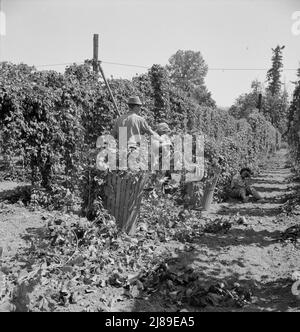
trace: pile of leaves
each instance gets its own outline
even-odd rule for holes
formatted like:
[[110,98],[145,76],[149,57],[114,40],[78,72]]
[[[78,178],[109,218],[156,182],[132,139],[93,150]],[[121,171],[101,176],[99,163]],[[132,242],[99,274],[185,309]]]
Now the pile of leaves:
[[[229,231],[236,220],[233,217],[232,221],[224,217],[215,219],[204,218],[201,211],[185,209],[184,207],[175,203],[171,197],[165,197],[158,195],[160,196],[149,197],[142,203],[140,219],[147,225],[146,236],[150,236],[154,239],[156,237],[162,242],[166,242],[171,240],[175,240],[184,243],[188,242],[189,243],[199,241],[205,233],[219,234],[225,234]],[[154,205],[156,209],[152,209]]]
[[226,219],[224,218],[219,218],[212,221],[211,221],[204,226],[203,232],[208,233],[216,234],[219,233],[225,234],[228,233],[232,226],[232,223]]
[[[173,241],[179,241],[185,244],[192,243],[199,240],[206,232],[215,233],[223,233],[229,230],[230,222],[224,219],[210,220],[204,219],[199,211],[186,210],[181,206],[176,205],[172,199],[149,197],[142,208],[140,221],[135,236],[131,238],[118,230],[114,219],[104,209],[93,222],[73,214],[56,213],[48,212],[43,215],[47,226],[36,234],[28,234],[27,239],[30,247],[21,249],[13,261],[7,261],[2,265],[1,270],[6,276],[7,286],[6,298],[15,311],[50,311],[67,310],[69,306],[77,306],[85,297],[95,293],[102,294],[104,305],[101,310],[110,310],[112,300],[118,296],[113,295],[112,289],[117,289],[122,298],[135,298],[154,287],[148,285],[149,272],[160,271],[156,267],[161,265],[170,254],[166,251],[156,250],[163,244],[167,244]],[[156,203],[156,210],[152,208]],[[190,278],[189,273],[185,276]]]
[[194,307],[204,308],[209,306],[220,307],[235,307],[240,308],[252,302],[252,293],[251,289],[242,286],[238,283],[234,283],[230,285],[225,282],[216,283],[211,285],[204,285],[199,276],[191,267],[182,267],[182,269],[178,269],[176,265],[172,263],[171,259],[156,266],[156,267],[139,278],[139,282],[143,284],[144,292],[148,296],[158,293],[170,302],[180,307],[187,305]]
[[23,205],[29,207],[33,209],[44,207],[50,210],[55,210],[76,211],[80,210],[80,204],[81,202],[78,196],[72,194],[70,190],[62,186],[60,187],[55,186],[49,191],[45,190],[45,188],[38,186],[35,187],[31,185],[22,185],[13,189],[0,192],[0,201],[9,204],[16,204]]
[[286,229],[285,231],[281,232],[281,233],[278,240],[281,242],[285,242],[289,241],[295,243],[300,239],[300,225],[295,225]]
[[123,288],[121,293],[125,296],[136,296],[136,287],[132,288],[130,279],[142,271],[151,270],[153,265],[158,261],[155,252],[155,241],[143,236],[129,237],[124,233],[120,233],[113,218],[103,211],[93,223],[77,216],[64,214],[50,215],[46,217],[47,226],[40,232],[29,237],[30,247],[20,250],[13,262],[9,260],[3,263],[0,270],[6,276],[7,286],[5,300],[8,300],[14,311],[56,311],[78,303],[86,295],[101,291],[107,307],[111,306],[110,302],[115,295],[103,294],[107,289],[116,288]]
[[204,223],[203,219],[198,219],[196,223],[193,218],[187,218],[187,220],[179,226],[174,235],[173,238],[183,243],[187,242],[192,243],[200,240],[202,236],[206,233],[213,234],[227,234],[232,227],[234,223],[224,218],[218,218],[214,220],[209,220]]
[[22,204],[26,205],[30,202],[31,198],[31,186],[19,186],[15,188],[10,190],[2,191],[0,194],[0,202],[6,202],[12,204],[19,203],[17,202],[22,202]]
[[284,213],[288,215],[299,215],[300,213],[300,195],[296,192],[293,193],[288,195],[287,195],[285,199],[285,203],[282,205],[281,210]]

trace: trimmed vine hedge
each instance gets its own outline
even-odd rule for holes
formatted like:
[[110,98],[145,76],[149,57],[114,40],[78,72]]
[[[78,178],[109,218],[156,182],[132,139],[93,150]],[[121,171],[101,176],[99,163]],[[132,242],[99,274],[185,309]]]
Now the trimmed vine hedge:
[[[87,61],[83,66],[73,65],[67,68],[64,74],[48,71],[39,72],[35,68],[24,65],[15,65],[8,63],[0,63],[0,131],[1,155],[7,162],[12,173],[16,169],[15,162],[16,158],[22,162],[24,172],[35,188],[40,188],[48,194],[45,204],[51,203],[56,196],[55,207],[59,207],[67,202],[71,205],[73,197],[86,197],[87,185],[81,186],[82,182],[86,184],[91,174],[87,172],[94,160],[91,156],[97,137],[110,131],[116,118],[115,112],[106,88],[93,73],[90,65]],[[205,137],[206,178],[208,177],[212,165],[217,163],[221,155],[223,159],[223,172],[218,189],[220,193],[231,175],[242,166],[255,166],[262,156],[275,149],[278,132],[259,112],[254,111],[245,119],[237,120],[226,111],[197,104],[189,95],[170,84],[166,69],[155,64],[146,74],[134,77],[132,81],[119,79],[111,79],[110,84],[122,114],[127,110],[126,102],[129,96],[135,94],[139,95],[144,103],[143,114],[152,126],[162,121],[166,121],[175,132],[203,133]]]
[[290,147],[291,159],[294,165],[295,171],[300,175],[300,69],[298,75],[299,79],[296,84],[295,89],[293,95],[293,99],[289,111],[289,116],[288,133],[287,131],[289,145]]

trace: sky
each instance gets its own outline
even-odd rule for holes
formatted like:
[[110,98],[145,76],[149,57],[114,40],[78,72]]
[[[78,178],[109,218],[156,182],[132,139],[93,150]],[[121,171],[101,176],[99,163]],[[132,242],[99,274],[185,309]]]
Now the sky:
[[[300,0],[116,0],[2,0],[2,10],[6,17],[6,36],[1,36],[0,53],[0,61],[21,62],[35,66],[41,70],[52,69],[63,72],[66,63],[79,63],[93,57],[93,33],[99,34],[99,59],[103,61],[103,68],[107,76],[126,78],[131,79],[134,75],[143,73],[154,64],[166,65],[170,56],[180,49],[200,51],[209,68],[205,82],[217,104],[224,107],[232,105],[234,101],[240,94],[248,92],[254,79],[265,81],[266,71],[271,65],[272,48],[279,44],[286,46],[283,51],[284,61],[284,70],[281,78],[286,84],[288,91],[292,91],[297,69],[300,63],[300,34],[293,33],[292,26],[296,22],[294,13],[300,10]],[[105,62],[139,65],[146,68],[134,67],[111,64]]]

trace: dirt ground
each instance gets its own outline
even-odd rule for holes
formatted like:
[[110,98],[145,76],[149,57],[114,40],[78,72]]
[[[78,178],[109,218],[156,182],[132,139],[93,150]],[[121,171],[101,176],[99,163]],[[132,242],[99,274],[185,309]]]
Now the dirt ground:
[[[296,184],[290,182],[291,170],[287,167],[286,150],[282,150],[269,160],[266,167],[255,180],[255,187],[266,200],[263,204],[250,202],[245,204],[230,202],[213,205],[212,209],[209,213],[203,214],[204,217],[213,218],[228,216],[234,216],[238,213],[246,218],[246,224],[236,225],[226,234],[204,234],[199,241],[190,246],[189,250],[184,250],[181,243],[174,241],[157,246],[156,251],[168,251],[174,253],[173,269],[179,269],[183,266],[189,266],[201,276],[203,283],[215,281],[232,281],[251,286],[254,293],[254,301],[243,309],[215,307],[207,307],[203,309],[189,307],[185,308],[190,311],[300,311],[300,303],[291,292],[291,274],[295,271],[300,270],[300,245],[289,243],[285,244],[274,241],[281,231],[300,222],[300,215],[287,216],[280,213],[283,196],[292,190]],[[19,204],[5,205],[0,204],[0,246],[6,259],[14,257],[17,252],[18,248],[31,245],[23,239],[25,234],[44,225],[46,211],[38,211],[32,212]],[[110,310],[115,311],[176,311],[176,308],[154,296],[144,298],[140,297],[130,300],[117,301]],[[0,196],[3,191],[12,189],[18,184],[11,182],[1,182],[0,187]],[[90,295],[90,301],[97,301],[97,294]]]

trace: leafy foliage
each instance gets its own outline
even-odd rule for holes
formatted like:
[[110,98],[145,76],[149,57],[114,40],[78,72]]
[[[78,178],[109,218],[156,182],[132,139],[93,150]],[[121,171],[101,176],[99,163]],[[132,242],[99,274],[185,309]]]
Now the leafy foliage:
[[293,99],[289,109],[289,114],[288,135],[288,139],[290,146],[291,156],[297,173],[299,173],[300,155],[300,126],[300,70],[298,73],[298,82],[295,82],[295,87],[293,95]]
[[258,106],[258,102],[259,94],[263,91],[262,86],[260,82],[256,80],[254,80],[251,84],[251,91],[248,93],[243,94],[236,99],[235,103],[231,107],[229,111],[230,114],[239,119],[242,118],[247,118],[247,116]]
[[[172,196],[148,197],[142,208],[141,219],[136,235],[131,237],[119,232],[114,219],[102,209],[93,222],[73,214],[55,213],[44,214],[45,226],[38,234],[32,233],[28,238],[31,245],[18,251],[18,259],[24,263],[16,266],[13,261],[6,259],[0,270],[6,276],[7,284],[4,291],[9,302],[11,311],[42,311],[87,310],[84,303],[94,292],[103,299],[103,305],[91,310],[107,311],[113,309],[114,301],[117,296],[121,299],[127,298],[146,297],[155,292],[162,292],[168,302],[174,303],[181,307],[187,305],[206,307],[210,303],[205,296],[215,292],[209,286],[204,293],[202,305],[189,301],[198,298],[196,294],[200,289],[200,284],[195,282],[198,276],[188,268],[176,277],[167,266],[172,264],[172,258],[168,253],[157,250],[158,244],[167,244],[174,240],[180,242],[187,251],[194,242],[206,233],[215,234],[227,233],[237,222],[237,218],[211,220],[200,218],[200,212],[187,210],[175,205]],[[212,305],[239,306],[235,300],[244,300],[235,294],[224,293],[222,297]],[[233,286],[226,286],[230,292]],[[153,205],[158,206],[154,211]],[[243,305],[248,303],[242,301]]]
[[173,83],[185,91],[189,91],[192,87],[204,85],[204,78],[207,74],[208,68],[200,52],[196,52],[189,50],[188,51],[178,50],[169,60],[170,66],[169,64],[168,68],[170,72],[170,77]]
[[[3,63],[0,69],[2,74],[0,84],[1,150],[6,159],[11,161],[11,169],[15,168],[14,161],[16,157],[22,160],[24,167],[33,186],[33,199],[37,204],[50,205],[54,208],[80,203],[84,209],[94,204],[93,193],[86,190],[92,186],[93,176],[90,176],[95,158],[95,142],[98,136],[110,132],[116,117],[108,92],[92,71],[90,62],[86,61],[83,65],[73,65],[67,68],[64,75],[51,71],[38,72],[33,67]],[[255,164],[259,158],[276,143],[272,127],[261,115],[250,113],[245,123],[241,120],[237,120],[225,111],[212,107],[200,105],[190,94],[172,83],[178,73],[173,67],[175,76],[170,81],[169,74],[164,67],[154,65],[147,74],[135,77],[132,81],[119,79],[111,79],[110,84],[122,114],[126,111],[126,101],[131,94],[138,94],[144,102],[145,107],[142,112],[150,124],[154,125],[161,121],[166,121],[177,134],[181,132],[206,135],[205,150],[207,177],[221,155],[224,160],[223,171],[218,190],[222,191],[232,173],[242,166]],[[186,57],[191,61],[196,61],[191,68],[187,68],[188,72],[196,70],[193,66],[204,66],[197,71],[199,77],[191,81],[196,85],[202,83],[200,76],[205,74],[206,70],[200,54],[178,53],[182,65]],[[174,57],[174,66],[180,65]]]
[[252,90],[248,93],[243,94],[237,98],[234,104],[230,109],[230,114],[239,119],[242,118],[247,118],[253,110],[258,109],[262,112],[267,120],[272,123],[273,126],[277,128],[282,135],[286,134],[287,127],[288,105],[289,107],[288,94],[285,88],[282,88],[281,77],[281,70],[283,66],[282,61],[282,50],[284,47],[277,46],[273,51],[272,63],[272,67],[267,74],[267,79],[268,85],[265,90],[260,82],[256,80],[252,82],[251,87]]
[[207,89],[205,85],[204,80],[205,76],[207,75],[208,67],[200,52],[197,52],[189,50],[183,51],[184,50],[179,50],[169,59],[169,63],[166,68],[169,72],[170,80],[175,87],[187,93],[189,98],[191,98],[200,105],[204,105],[212,107],[215,107],[215,101],[212,99],[211,94]]

